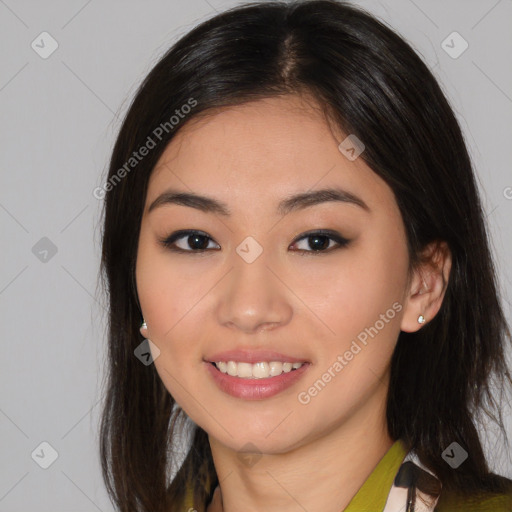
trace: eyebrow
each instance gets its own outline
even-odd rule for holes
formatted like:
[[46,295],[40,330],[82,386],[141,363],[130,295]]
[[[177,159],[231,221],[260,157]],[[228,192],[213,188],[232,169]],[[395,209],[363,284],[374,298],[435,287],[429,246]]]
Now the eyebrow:
[[[301,210],[319,204],[329,202],[339,202],[353,204],[368,212],[372,211],[362,199],[350,192],[339,188],[325,188],[319,190],[300,193],[286,197],[278,204],[277,213],[281,215],[285,215],[293,211]],[[172,189],[171,188],[157,197],[151,204],[148,209],[148,213],[161,206],[172,204],[182,205],[200,210],[206,213],[215,213],[227,217],[231,215],[231,212],[226,204],[213,198]]]

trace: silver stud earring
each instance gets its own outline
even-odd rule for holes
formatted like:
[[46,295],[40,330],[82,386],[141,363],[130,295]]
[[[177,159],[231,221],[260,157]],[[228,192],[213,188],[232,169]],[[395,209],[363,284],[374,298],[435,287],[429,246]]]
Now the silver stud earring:
[[143,319],[142,325],[141,323],[141,328],[143,329],[147,329],[147,325],[145,321]]
[[419,324],[421,324],[425,323],[425,317],[422,315],[420,315],[417,320]]

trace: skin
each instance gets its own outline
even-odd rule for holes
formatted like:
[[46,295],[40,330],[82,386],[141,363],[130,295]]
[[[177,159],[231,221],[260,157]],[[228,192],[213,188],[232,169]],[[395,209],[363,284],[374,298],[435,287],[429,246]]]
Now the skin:
[[[139,241],[136,270],[137,289],[147,328],[140,331],[162,351],[154,363],[164,385],[193,421],[207,432],[220,484],[208,512],[320,510],[327,512],[343,510],[392,444],[384,418],[390,361],[400,330],[411,332],[423,327],[416,320],[421,313],[427,322],[435,316],[442,302],[451,262],[447,248],[428,247],[432,262],[408,274],[408,256],[403,222],[392,190],[359,158],[351,162],[337,148],[345,136],[328,124],[313,101],[296,95],[261,100],[219,111],[206,118],[194,118],[184,125],[163,153],[150,178]],[[264,400],[246,400],[225,394],[213,382],[203,360],[215,352],[238,348],[271,349],[312,363],[299,381],[283,392]],[[306,405],[296,398],[325,373],[365,328],[372,326],[397,302],[402,307],[350,362]],[[337,185],[361,198],[371,211],[347,202],[326,202],[282,215],[275,212],[277,203],[289,195]],[[166,204],[148,213],[148,206],[169,187],[212,197],[227,204],[232,214],[228,217],[177,204]],[[181,229],[195,229],[208,233],[208,250],[200,254],[172,252],[158,241]],[[331,229],[350,241],[344,248],[327,239],[328,248],[316,253],[302,234],[317,229]],[[249,235],[261,245],[263,253],[250,265],[239,256],[235,248]],[[257,447],[258,460],[239,456],[250,453],[247,442]],[[175,243],[184,250],[194,251],[184,236]]]

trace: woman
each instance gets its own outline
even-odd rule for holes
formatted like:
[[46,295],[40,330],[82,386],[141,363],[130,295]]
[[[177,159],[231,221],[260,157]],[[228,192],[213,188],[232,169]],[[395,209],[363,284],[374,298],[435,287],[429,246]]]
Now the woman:
[[[503,429],[499,407],[489,389],[492,376],[507,385],[512,383],[504,360],[507,327],[498,296],[481,206],[469,157],[457,120],[432,74],[407,43],[371,15],[346,3],[320,0],[295,3],[266,2],[235,8],[200,24],[171,48],[144,80],[127,114],[114,147],[106,186],[102,265],[110,300],[109,378],[101,428],[101,456],[107,489],[119,511],[287,511],[512,510],[512,481],[490,473],[475,423],[479,411],[495,412]],[[182,463],[176,448],[188,432],[192,443]]]

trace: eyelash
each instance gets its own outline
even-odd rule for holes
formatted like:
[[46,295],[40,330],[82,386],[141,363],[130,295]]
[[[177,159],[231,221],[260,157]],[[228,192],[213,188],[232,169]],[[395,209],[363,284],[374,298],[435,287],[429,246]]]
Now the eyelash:
[[[325,237],[338,243],[337,247],[317,251],[300,249],[294,251],[297,252],[302,253],[302,255],[309,253],[316,255],[324,253],[329,253],[336,249],[340,249],[347,246],[350,242],[336,232],[328,230],[318,230],[309,232],[303,234],[295,240],[292,244],[293,245],[302,240],[314,237]],[[179,230],[164,238],[158,241],[167,249],[179,253],[204,253],[212,249],[187,250],[176,247],[174,244],[177,240],[190,236],[197,235],[212,240],[214,240],[202,231],[192,230]]]

